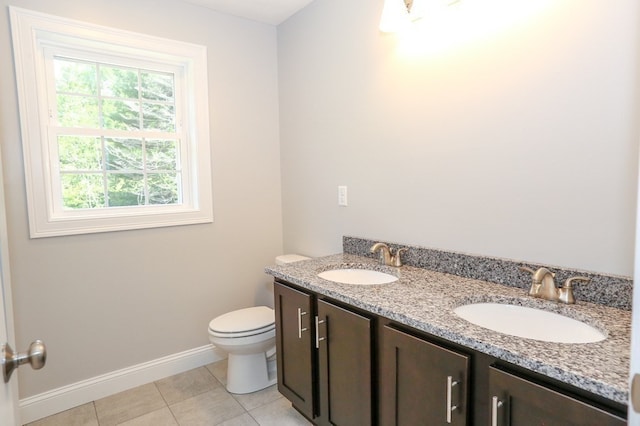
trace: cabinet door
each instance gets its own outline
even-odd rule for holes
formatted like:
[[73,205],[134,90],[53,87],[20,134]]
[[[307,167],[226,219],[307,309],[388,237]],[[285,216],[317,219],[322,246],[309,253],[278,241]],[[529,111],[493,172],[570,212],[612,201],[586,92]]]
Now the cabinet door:
[[586,403],[493,367],[490,367],[489,378],[489,384],[492,407],[490,425],[495,426],[622,426],[627,424],[625,420]]
[[363,426],[372,424],[372,380],[371,343],[372,324],[370,319],[320,299],[317,303],[318,317],[317,341],[319,362],[320,404],[320,419],[317,423],[342,426]]
[[417,425],[465,425],[469,416],[467,407],[469,383],[469,357],[426,341],[385,325],[382,331],[382,348],[380,394],[380,424],[385,425],[412,426]]
[[312,339],[311,335],[313,314],[312,307],[312,296],[276,282],[274,285],[275,305],[278,389],[298,410],[312,420],[314,412],[314,395],[313,382],[314,371]]

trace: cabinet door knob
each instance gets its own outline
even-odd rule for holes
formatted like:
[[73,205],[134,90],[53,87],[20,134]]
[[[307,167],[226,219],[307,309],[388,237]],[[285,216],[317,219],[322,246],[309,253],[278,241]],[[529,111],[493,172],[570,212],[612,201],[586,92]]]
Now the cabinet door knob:
[[303,328],[302,325],[302,316],[307,314],[308,313],[301,310],[303,309],[299,308],[297,309],[298,327],[298,338],[301,339],[302,337],[302,332],[306,331],[309,329],[307,328]]
[[499,400],[500,399],[496,396],[492,396],[491,421],[491,426],[498,426],[498,408],[502,407],[503,406],[503,402]]
[[452,405],[452,387],[458,385],[459,381],[454,381],[452,376],[447,376],[446,403],[446,420],[449,425],[452,421],[452,412],[458,408],[456,405]]

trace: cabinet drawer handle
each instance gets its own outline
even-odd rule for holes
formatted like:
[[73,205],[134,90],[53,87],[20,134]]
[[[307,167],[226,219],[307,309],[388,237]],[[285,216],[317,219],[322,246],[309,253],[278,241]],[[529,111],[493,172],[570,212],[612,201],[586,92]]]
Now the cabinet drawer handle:
[[497,396],[493,396],[492,398],[491,419],[491,426],[498,426],[498,408],[503,406],[503,402],[499,400]]
[[452,412],[458,408],[456,405],[452,405],[452,387],[458,385],[459,382],[453,380],[452,376],[448,376],[447,379],[446,405],[446,420],[449,425],[452,421]]
[[319,318],[317,315],[315,318],[315,328],[316,334],[315,332],[316,338],[316,349],[319,349],[320,341],[325,340],[326,337],[319,337],[319,324],[321,324],[325,323],[325,320],[319,320]]
[[298,329],[298,338],[301,339],[302,337],[302,332],[307,331],[308,331],[308,328],[302,328],[302,317],[303,315],[307,315],[307,312],[303,312],[301,308],[297,309]]

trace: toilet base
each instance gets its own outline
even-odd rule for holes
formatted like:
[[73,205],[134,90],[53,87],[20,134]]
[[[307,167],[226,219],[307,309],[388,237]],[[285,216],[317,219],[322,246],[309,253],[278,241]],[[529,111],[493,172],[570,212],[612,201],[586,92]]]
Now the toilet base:
[[268,359],[265,353],[263,352],[256,354],[228,354],[227,381],[226,389],[231,393],[236,394],[243,394],[255,392],[270,386],[277,382],[277,375],[275,363],[275,357]]

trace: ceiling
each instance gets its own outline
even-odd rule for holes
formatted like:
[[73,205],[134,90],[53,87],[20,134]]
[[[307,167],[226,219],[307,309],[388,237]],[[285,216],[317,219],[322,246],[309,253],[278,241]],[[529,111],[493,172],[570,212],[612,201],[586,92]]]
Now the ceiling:
[[313,1],[314,0],[182,0],[186,2],[203,6],[221,12],[253,20],[274,25],[279,24]]

